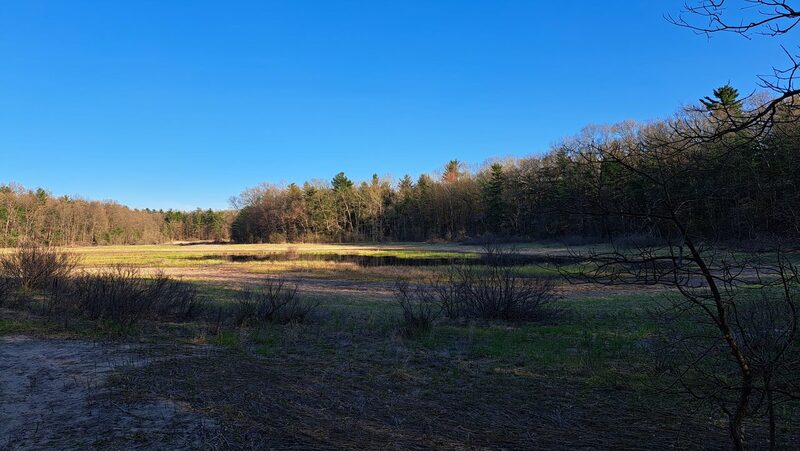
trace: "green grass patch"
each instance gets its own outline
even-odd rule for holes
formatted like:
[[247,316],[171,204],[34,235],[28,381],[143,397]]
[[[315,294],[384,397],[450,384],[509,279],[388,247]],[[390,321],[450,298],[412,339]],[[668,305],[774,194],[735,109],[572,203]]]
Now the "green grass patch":
[[239,336],[238,331],[229,330],[231,331],[222,331],[208,341],[214,345],[230,349],[234,349],[236,350],[241,349],[241,344]]
[[0,335],[32,334],[41,334],[53,331],[53,326],[44,323],[25,320],[0,320]]

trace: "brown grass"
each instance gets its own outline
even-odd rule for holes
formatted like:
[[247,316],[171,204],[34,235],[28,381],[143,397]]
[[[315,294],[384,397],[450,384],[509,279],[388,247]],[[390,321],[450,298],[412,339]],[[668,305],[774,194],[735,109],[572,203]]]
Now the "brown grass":
[[[362,449],[368,443],[370,448],[393,449],[435,448],[443,449],[482,448],[538,449],[611,448],[634,449],[645,445],[649,449],[711,447],[724,442],[724,433],[686,414],[677,405],[665,410],[662,405],[646,404],[625,392],[610,392],[587,385],[584,379],[549,369],[533,371],[486,362],[467,361],[435,352],[418,353],[395,342],[343,334],[318,334],[305,328],[301,339],[282,341],[279,354],[263,358],[225,352],[198,358],[172,360],[127,372],[119,387],[137,399],[165,399],[190,405],[192,409],[216,419],[220,425],[218,441],[227,447],[312,448]],[[333,344],[333,354],[323,351],[323,344]]]

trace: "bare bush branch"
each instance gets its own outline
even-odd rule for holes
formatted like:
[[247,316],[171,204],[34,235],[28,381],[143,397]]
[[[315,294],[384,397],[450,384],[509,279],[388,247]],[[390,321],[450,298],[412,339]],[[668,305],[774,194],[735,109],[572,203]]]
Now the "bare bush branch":
[[296,284],[290,286],[284,279],[266,280],[257,288],[245,288],[240,292],[237,306],[234,316],[234,321],[237,326],[249,324],[259,324],[268,322],[285,324],[295,322],[303,322],[309,319],[316,311],[318,303],[303,300],[297,293],[298,288]]
[[24,289],[44,289],[55,279],[67,278],[73,273],[78,263],[78,259],[73,255],[55,248],[39,244],[32,241],[26,241],[10,253],[2,255],[0,259],[0,274],[9,279],[17,286]]

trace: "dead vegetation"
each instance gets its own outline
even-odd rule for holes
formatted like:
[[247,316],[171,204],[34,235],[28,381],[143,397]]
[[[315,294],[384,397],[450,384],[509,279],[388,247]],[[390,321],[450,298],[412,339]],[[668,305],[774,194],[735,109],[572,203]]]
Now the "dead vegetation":
[[84,315],[91,320],[107,320],[124,327],[130,327],[144,319],[167,321],[184,321],[194,319],[201,313],[203,307],[195,288],[186,283],[173,280],[163,275],[147,278],[142,277],[138,269],[126,266],[117,265],[97,273],[83,274],[71,280],[66,287],[58,289],[60,299],[64,301],[68,310],[73,310]]
[[402,279],[395,282],[395,300],[403,312],[402,328],[403,334],[410,335],[429,330],[440,316],[455,319],[495,321],[539,321],[555,317],[559,311],[552,305],[557,299],[555,280],[548,277],[520,277],[518,268],[512,265],[520,255],[512,248],[499,248],[490,244],[486,249],[484,259],[489,263],[489,267],[463,266],[454,266],[442,275],[414,285]]
[[233,316],[235,326],[256,325],[267,323],[274,323],[283,324],[306,321],[317,311],[318,303],[305,300],[298,294],[298,288],[296,284],[290,285],[283,279],[276,280],[265,280],[260,286],[243,288],[238,294],[238,300]]
[[145,277],[138,268],[125,265],[113,265],[100,271],[90,272],[77,270],[77,261],[72,255],[54,248],[31,243],[23,243],[16,251],[0,256],[0,305],[4,301],[18,307],[27,307],[59,323],[68,324],[72,318],[83,318],[93,321],[107,321],[125,330],[145,319],[156,321],[186,321],[195,319],[203,312],[203,304],[194,286],[159,273]]
[[440,294],[443,310],[448,317],[456,318],[513,321],[531,321],[542,320],[555,314],[551,304],[557,299],[554,293],[555,282],[550,278],[534,277],[520,277],[513,267],[492,266],[486,271],[479,271],[474,268],[460,267],[455,268],[446,276],[445,283],[433,286]]
[[406,281],[399,280],[395,286],[395,298],[397,303],[402,311],[401,333],[405,336],[411,337],[430,330],[434,322],[442,313],[442,307],[438,292],[424,285],[412,285]]
[[553,369],[531,370],[497,362],[474,360],[436,350],[420,352],[370,335],[354,335],[303,326],[284,330],[287,335],[302,333],[302,340],[286,340],[276,354],[259,358],[223,352],[199,358],[174,359],[127,372],[118,389],[140,400],[168,397],[172,402],[189,403],[193,408],[219,420],[219,439],[235,448],[315,448],[360,449],[366,444],[379,449],[424,449],[503,448],[514,449],[634,448],[645,440],[649,449],[696,448],[714,449],[725,434],[696,417],[683,415],[679,408],[664,409],[660,402],[649,405],[619,389],[612,391],[589,384],[585,378]]
[[31,241],[25,241],[12,252],[0,256],[0,275],[7,279],[6,284],[10,283],[20,288],[28,290],[33,289],[43,289],[50,285],[53,281],[69,277],[75,270],[79,262],[77,258],[73,255],[53,247],[47,246]]
[[[611,290],[588,302],[556,302],[557,279],[503,262],[498,265],[451,266],[433,278],[398,282],[392,293],[390,284],[365,284],[358,280],[324,281],[326,291],[313,291],[315,282],[289,277],[240,279],[228,286],[190,283],[127,265],[77,272],[41,290],[24,290],[23,311],[41,314],[46,325],[72,323],[59,331],[92,329],[94,324],[114,324],[114,340],[181,340],[222,351],[177,356],[113,374],[107,394],[120,409],[138,414],[141,405],[176,405],[211,419],[219,428],[182,434],[181,441],[199,437],[210,447],[233,448],[355,448],[366,442],[385,448],[433,447],[446,448],[514,448],[629,447],[642,442],[656,448],[717,448],[725,439],[719,418],[684,413],[696,406],[691,400],[658,391],[640,381],[647,372],[645,357],[655,350],[653,332],[641,323],[643,316],[623,318],[632,304],[595,311],[593,305],[621,292]],[[754,440],[768,437],[768,427],[752,423]],[[404,315],[400,336],[397,332],[397,315]],[[20,291],[11,280],[10,291]],[[782,436],[780,443],[795,444]]]

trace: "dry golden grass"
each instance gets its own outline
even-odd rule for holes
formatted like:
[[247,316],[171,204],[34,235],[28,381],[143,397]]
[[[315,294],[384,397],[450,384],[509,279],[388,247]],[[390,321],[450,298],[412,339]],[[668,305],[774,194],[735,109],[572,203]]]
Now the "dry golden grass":
[[[224,327],[211,316],[204,322],[185,324],[144,323],[131,340],[142,343],[181,343],[172,356],[119,372],[109,383],[115,403],[127,410],[156,401],[176,403],[213,420],[218,427],[202,440],[213,448],[360,448],[365,442],[381,448],[506,448],[510,449],[609,448],[709,448],[725,442],[725,433],[703,412],[686,414],[695,405],[681,397],[667,396],[652,387],[647,366],[655,325],[647,310],[653,307],[654,293],[637,287],[611,289],[588,285],[559,285],[563,311],[556,321],[537,323],[507,323],[443,321],[427,333],[411,338],[398,334],[399,310],[391,300],[394,279],[421,281],[446,268],[434,266],[364,266],[351,262],[313,260],[231,261],[226,256],[288,252],[387,255],[415,258],[475,252],[475,247],[451,245],[223,245],[122,246],[73,248],[89,272],[119,262],[138,266],[144,274],[159,271],[196,283],[204,298],[220,309],[234,305],[241,286],[279,277],[298,283],[302,295],[321,303],[319,316],[309,323],[246,328]],[[38,332],[40,325],[0,310],[0,334]],[[74,323],[84,337],[101,337],[96,324]],[[529,246],[526,252],[560,252],[564,249]],[[203,352],[188,356],[183,344],[191,343]],[[526,267],[533,275],[542,268]],[[797,447],[794,438],[785,449]]]

